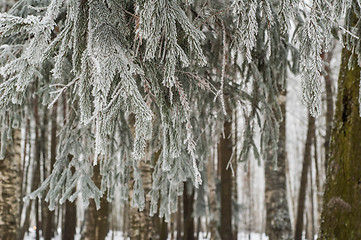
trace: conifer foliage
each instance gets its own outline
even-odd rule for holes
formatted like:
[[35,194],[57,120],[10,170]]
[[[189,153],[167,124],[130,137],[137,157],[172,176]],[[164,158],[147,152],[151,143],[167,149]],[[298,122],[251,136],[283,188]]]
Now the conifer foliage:
[[[227,1],[141,0],[20,0],[6,13],[0,13],[0,28],[1,36],[0,59],[1,68],[0,93],[1,157],[6,149],[6,140],[10,138],[12,127],[22,123],[35,95],[41,97],[43,104],[50,108],[65,95],[69,105],[66,124],[60,133],[57,156],[53,171],[38,190],[30,194],[28,198],[45,197],[51,209],[67,200],[74,201],[79,195],[87,204],[89,198],[94,198],[98,207],[100,198],[106,191],[108,200],[112,200],[115,188],[119,186],[123,200],[128,198],[130,176],[134,177],[132,204],[142,210],[145,205],[145,201],[141,175],[138,166],[139,161],[151,161],[149,153],[161,152],[158,160],[152,165],[154,169],[151,192],[151,216],[157,212],[159,203],[159,214],[169,220],[170,212],[177,211],[177,200],[183,191],[183,183],[189,178],[197,188],[202,182],[200,170],[212,144],[222,130],[226,99],[231,107],[241,103],[244,108],[246,122],[241,160],[247,160],[251,147],[256,157],[266,156],[272,150],[275,163],[277,158],[278,123],[282,118],[278,102],[278,89],[285,86],[285,73],[290,65],[295,73],[300,60],[304,100],[313,115],[318,115],[320,111],[320,75],[322,71],[321,53],[330,47],[332,29],[340,29],[338,19],[351,4],[361,4],[357,1],[313,0],[311,5],[300,0],[241,0]],[[342,28],[341,32],[348,34],[347,43],[356,41],[354,51],[360,51],[360,45],[355,30]],[[100,164],[101,186],[97,187],[90,178],[95,164]],[[261,154],[259,154],[253,135],[256,123],[261,129]],[[294,42],[288,41],[292,33],[291,21],[297,25]],[[51,73],[50,80],[44,73],[49,73],[49,65]],[[233,76],[242,76],[240,81]],[[212,49],[222,49],[215,53]]]

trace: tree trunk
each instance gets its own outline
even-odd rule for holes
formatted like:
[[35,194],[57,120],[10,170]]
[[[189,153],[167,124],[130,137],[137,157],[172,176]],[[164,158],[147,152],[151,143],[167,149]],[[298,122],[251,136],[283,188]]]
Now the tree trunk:
[[128,239],[128,235],[130,231],[128,230],[130,229],[129,224],[130,213],[129,212],[130,205],[128,201],[124,201],[123,208],[124,209],[123,214],[123,226],[122,230],[123,230],[124,239]]
[[[318,148],[316,132],[316,128],[314,128],[314,139],[313,143],[314,147],[314,157],[315,171],[315,175],[316,195],[316,204],[317,210],[315,220],[315,228],[316,228],[315,232],[317,232],[320,224],[322,205],[323,183],[322,185],[321,182],[321,178],[322,174],[320,173],[324,172],[320,170],[324,168],[324,165],[319,165],[318,156]],[[322,163],[322,159],[320,162]],[[312,175],[312,170],[311,173]]]
[[139,211],[138,209],[134,208],[130,209],[130,239],[139,240],[146,240],[155,239],[155,235],[154,218],[149,215],[150,211],[150,195],[148,194],[151,188],[151,183],[152,179],[151,172],[151,166],[149,161],[145,162],[144,160],[141,160],[138,165],[141,172],[141,174],[145,196],[145,207],[143,211]]
[[[35,130],[35,138],[34,159],[34,163],[35,163],[33,171],[33,181],[32,186],[34,190],[38,188],[39,187],[41,182],[40,179],[41,157],[41,145],[40,132],[39,128],[41,127],[39,111],[39,101],[38,97],[34,97],[34,108]],[[36,240],[40,240],[40,232],[41,226],[39,212],[39,204],[41,200],[37,198],[35,200],[34,198],[35,204],[35,213],[36,235]]]
[[[234,175],[232,179],[233,203],[238,204],[238,196],[237,181],[238,175],[237,177],[238,165],[237,158],[238,154],[237,151],[237,147],[235,147],[234,158],[233,157],[232,162],[234,173]],[[237,211],[233,211],[233,240],[237,240],[238,236],[238,211],[236,210]],[[237,111],[235,111],[233,115],[234,117],[234,142],[237,143],[238,141],[238,137],[237,133],[238,125]]]
[[195,233],[194,224],[194,219],[192,215],[193,214],[194,194],[194,188],[185,182],[184,184],[183,201],[183,223],[184,221],[183,228],[183,240],[194,240],[194,231]]
[[20,129],[13,129],[13,144],[8,143],[4,159],[0,161],[0,239],[5,240],[13,240],[17,239],[17,235],[19,232],[19,223],[20,217],[19,213],[20,203],[21,174],[20,175],[21,165],[21,133]]
[[65,204],[65,207],[63,211],[63,216],[62,235],[62,240],[74,240],[75,235],[76,231],[76,225],[77,221],[76,216],[76,206],[75,202],[70,202],[68,199]]
[[307,223],[308,221],[307,234],[307,240],[314,240],[315,232],[314,210],[314,204],[313,199],[314,193],[313,189],[312,164],[311,165],[309,169],[309,179],[310,183],[309,186],[308,201],[309,199],[308,211],[307,216],[308,214]]
[[[361,68],[355,64],[352,69],[348,69],[348,65],[351,54],[348,50],[343,49],[342,54],[342,59],[338,83],[338,89],[335,118],[331,141],[330,156],[328,164],[322,215],[320,239],[324,240],[329,239],[361,239],[361,161],[360,163],[361,149],[360,145],[361,139],[361,119],[359,113],[360,107],[358,103],[360,74]],[[357,55],[351,56],[356,59],[354,62],[357,62]]]
[[[56,159],[56,148],[57,142],[56,138],[57,130],[57,103],[55,103],[53,107],[51,118],[51,131],[50,160],[50,170],[49,174],[53,171],[53,167],[55,163]],[[54,235],[54,225],[55,221],[54,216],[54,211],[51,211],[47,210],[47,218],[45,223],[44,221],[44,240],[51,240],[51,239]]]
[[[49,166],[48,149],[48,119],[47,108],[45,105],[43,112],[43,119],[42,124],[40,127],[40,139],[41,149],[40,147],[41,152],[42,168],[41,167],[42,172],[41,177],[42,177],[41,182],[43,182],[46,177],[49,173],[48,174],[49,169],[48,164]],[[47,230],[51,230],[46,225],[49,214],[48,204],[44,201],[44,198],[40,199],[41,206],[40,204],[41,210],[41,224],[40,224],[42,232],[44,238],[47,231]]]
[[323,60],[327,63],[325,67],[325,70],[326,74],[324,77],[325,81],[326,97],[326,130],[324,146],[325,148],[325,169],[327,169],[327,164],[329,159],[330,147],[330,142],[332,130],[332,123],[334,111],[333,102],[332,80],[331,75],[331,70],[329,65],[331,61],[332,57],[332,51],[322,55]]
[[[106,198],[106,194],[105,192],[100,201],[100,208],[97,212],[96,206],[94,201],[90,201],[90,203],[88,207],[87,212],[84,234],[82,236],[82,240],[104,240],[109,232],[109,220],[108,222],[109,214],[109,203]],[[100,188],[101,183],[100,166],[99,162],[93,169],[94,173],[93,180],[96,186]]]
[[209,231],[211,234],[211,239],[216,240],[220,240],[220,236],[217,227],[218,227],[219,217],[219,211],[217,207],[217,196],[215,178],[215,173],[214,169],[215,167],[214,162],[214,158],[213,153],[207,163],[207,170],[208,192],[209,208],[210,214],[210,218],[208,226]]
[[179,196],[178,199],[178,209],[176,213],[177,217],[176,221],[177,223],[177,227],[176,225],[177,230],[177,234],[176,239],[178,240],[182,240],[182,215],[181,217],[182,211],[182,205],[181,196]]
[[[30,134],[30,118],[29,120],[26,116],[25,118],[26,119],[25,128],[24,145],[22,158],[21,175],[21,182],[20,199],[24,199],[23,198],[26,193],[29,164],[30,161],[26,161],[27,152],[29,143],[28,138],[29,140]],[[21,224],[21,216],[24,205],[24,201],[21,200],[20,203],[20,207],[19,211],[20,217],[20,226]],[[18,235],[19,238],[20,234],[20,232]],[[30,145],[29,147],[30,150]]]
[[232,156],[232,140],[231,136],[232,130],[231,121],[226,121],[224,124],[224,139],[222,136],[219,142],[218,149],[218,162],[220,162],[221,187],[221,207],[220,227],[219,231],[222,240],[229,240],[233,239],[232,222],[232,174],[231,169],[227,169],[227,165],[230,160]]
[[296,222],[295,229],[295,240],[302,240],[303,222],[304,210],[305,206],[305,202],[307,186],[308,174],[311,162],[312,156],[311,158],[312,141],[314,136],[315,120],[310,114],[308,117],[308,128],[305,147],[304,157],[303,162],[302,173],[300,183],[300,188],[298,198],[298,202]]
[[[63,213],[62,232],[62,240],[74,240],[75,235],[76,231],[77,220],[76,207],[76,202],[71,202],[67,199],[65,203],[65,208],[63,209]],[[72,157],[74,156],[70,155],[68,157],[70,163]],[[73,167],[71,170],[73,174],[75,170]],[[73,192],[75,191],[74,189]]]
[[273,157],[271,153],[269,157],[265,162],[265,193],[266,215],[266,234],[269,238],[269,240],[283,240],[292,238],[292,229],[290,219],[287,197],[286,178],[286,106],[286,92],[280,90],[279,102],[283,118],[282,122],[280,122],[279,129],[278,155],[277,164],[277,170],[274,169]]

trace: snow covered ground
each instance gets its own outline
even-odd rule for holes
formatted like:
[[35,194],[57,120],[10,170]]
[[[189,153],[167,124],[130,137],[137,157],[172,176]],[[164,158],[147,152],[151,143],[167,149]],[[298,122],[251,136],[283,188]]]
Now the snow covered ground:
[[[268,240],[268,239],[264,234],[256,233],[239,233],[238,236],[238,240]],[[113,235],[113,233],[114,232],[110,231],[106,239],[107,240],[124,240],[123,233],[119,231],[115,231]],[[31,240],[35,239],[35,231],[34,229],[30,229],[29,235],[25,235],[25,236],[24,240]],[[199,238],[199,240],[206,240],[210,239],[210,235],[209,233],[207,238],[207,233],[200,233]],[[61,240],[61,239],[60,235],[58,235],[53,238],[53,240]],[[80,240],[80,234],[76,234],[75,239],[76,240]],[[39,239],[43,240],[43,237]]]
[[[250,233],[240,232],[242,233],[238,233],[238,240],[268,240],[268,237],[264,235],[266,234],[256,233]],[[113,233],[114,232],[110,231],[106,239],[107,240],[125,240],[124,236],[123,238],[123,233],[119,231],[115,231],[113,235]],[[35,231],[34,229],[30,229],[29,235],[25,236],[24,240],[31,240],[35,239]],[[199,238],[199,240],[209,240],[210,236],[205,233],[200,233]],[[60,235],[57,235],[57,236],[52,239],[54,240],[61,240],[61,239]],[[76,240],[80,240],[80,234],[76,234],[75,239]],[[43,240],[43,237],[39,239]]]

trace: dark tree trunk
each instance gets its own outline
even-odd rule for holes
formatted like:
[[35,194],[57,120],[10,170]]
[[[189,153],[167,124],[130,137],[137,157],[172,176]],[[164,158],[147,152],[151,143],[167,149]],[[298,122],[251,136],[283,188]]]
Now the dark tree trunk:
[[191,188],[193,189],[189,189],[190,187],[191,186],[186,183],[184,183],[183,202],[183,240],[194,240],[194,231],[195,233],[194,224],[194,219],[192,215],[193,214],[194,194],[194,190],[192,186]]
[[[361,119],[359,113],[360,107],[358,103],[360,74],[361,67],[354,64],[352,69],[348,69],[348,65],[350,57],[355,58],[354,63],[357,62],[357,55],[353,55],[347,50],[343,48],[342,55],[342,59],[338,83],[338,90],[335,117],[330,148],[330,156],[328,164],[327,175],[323,205],[320,239],[324,240],[329,239],[361,239],[361,164],[360,160],[361,152]],[[355,16],[352,25],[358,20]]]
[[177,230],[177,234],[176,239],[178,240],[182,240],[182,215],[181,217],[182,213],[182,204],[181,197],[182,196],[178,197],[178,210],[176,214],[177,216],[176,223],[177,221],[177,227],[176,225]]
[[[238,165],[237,158],[238,154],[237,152],[237,148],[235,148],[234,158],[232,159],[232,163],[234,171],[234,175],[232,179],[232,184],[233,190],[232,188],[233,194],[233,202],[236,204],[238,204],[238,198],[237,179],[237,173]],[[234,212],[233,217],[234,221],[233,222],[234,229],[233,230],[233,240],[237,240],[238,236],[238,221],[237,223],[238,218],[235,216],[239,213],[238,212]],[[238,141],[238,137],[237,133],[238,125],[237,120],[238,122],[237,116],[237,112],[236,110],[233,116],[234,116],[234,130],[235,128],[234,135],[234,142],[237,143]]]
[[[56,160],[56,146],[57,142],[56,138],[57,130],[57,103],[54,103],[51,118],[51,131],[50,160],[50,170],[49,175],[52,171]],[[44,239],[47,240],[51,240],[51,239],[54,235],[54,225],[55,221],[54,216],[54,211],[51,211],[47,210],[47,218],[45,223],[44,221]]]
[[225,138],[221,137],[218,147],[218,161],[220,164],[221,186],[221,194],[220,227],[219,232],[222,240],[229,240],[233,239],[232,222],[232,174],[231,169],[227,169],[228,162],[230,161],[232,154],[232,140],[231,136],[232,130],[231,121],[226,121],[224,124],[224,137]]
[[[76,231],[76,202],[70,202],[68,199],[65,203],[65,208],[63,208],[63,218],[61,223],[62,225],[62,240],[74,240],[75,235]],[[68,110],[67,97],[66,95],[63,95],[63,107],[62,111],[63,115],[63,124],[66,125],[67,117]],[[69,162],[70,162],[73,156],[72,155],[68,155]],[[75,169],[72,168],[71,170],[74,174]],[[73,192],[75,191],[74,189]]]
[[314,117],[313,117],[309,115],[308,118],[308,128],[306,140],[304,156],[300,184],[300,188],[298,198],[297,216],[296,220],[295,231],[295,240],[302,240],[303,222],[304,210],[305,206],[305,202],[307,186],[308,175],[312,157],[311,154],[312,145],[312,141],[314,137],[315,121]]
[[[41,182],[45,179],[48,174],[49,169],[48,167],[49,163],[48,154],[48,119],[47,109],[45,106],[43,112],[42,124],[40,127],[40,140],[41,148],[40,146],[42,165],[42,175],[44,179],[41,179]],[[48,229],[46,225],[49,211],[48,206],[48,204],[44,201],[44,197],[40,199],[41,215],[41,223],[40,225],[42,232],[43,237],[45,237],[46,232]]]
[[287,159],[286,148],[286,92],[280,89],[279,103],[283,117],[283,119],[279,126],[279,134],[277,166],[277,170],[274,168],[273,157],[271,153],[269,157],[265,162],[265,193],[266,215],[266,234],[269,238],[269,240],[281,240],[292,239],[292,229],[290,219],[287,197],[286,178],[286,163]]
[[[96,211],[96,206],[94,201],[90,201],[90,203],[87,210],[85,228],[84,232],[82,235],[82,240],[104,240],[109,232],[109,203],[106,198],[106,192],[100,200],[100,209]],[[96,186],[100,188],[101,183],[100,166],[99,162],[98,165],[94,166],[93,171],[94,171],[93,180]]]
[[63,218],[62,233],[62,240],[74,240],[75,235],[76,231],[76,225],[77,221],[76,214],[76,206],[75,202],[70,202],[68,199],[65,204],[65,208],[63,210],[63,214],[64,214]]
[[331,74],[331,70],[329,65],[331,61],[332,57],[332,51],[331,51],[326,54],[321,55],[323,59],[327,64],[325,68],[326,75],[324,77],[325,81],[326,97],[326,130],[324,146],[325,148],[325,169],[327,169],[327,164],[329,160],[330,146],[330,142],[332,130],[332,122],[334,113],[333,100],[332,81]]
[[[65,208],[63,209],[63,213],[62,232],[62,240],[74,240],[75,235],[76,231],[77,220],[76,207],[76,202],[71,202],[67,199],[65,203]],[[70,162],[73,156],[69,155],[68,157],[69,161]],[[75,169],[73,167],[71,170],[74,175],[74,173]],[[73,192],[75,191],[74,189]]]
[[[35,188],[33,190],[37,189],[40,185],[40,181],[41,149],[41,145],[40,132],[39,128],[41,127],[40,120],[38,102],[38,97],[34,97],[34,108],[35,130],[35,141],[34,158],[35,166],[34,164],[33,178],[33,182],[32,186]],[[39,212],[39,204],[40,200],[39,199],[35,199],[35,212],[36,234],[36,240],[40,240],[40,232],[41,226]]]
[[167,240],[168,238],[168,225],[165,221],[165,218],[164,217],[159,219],[159,240]]

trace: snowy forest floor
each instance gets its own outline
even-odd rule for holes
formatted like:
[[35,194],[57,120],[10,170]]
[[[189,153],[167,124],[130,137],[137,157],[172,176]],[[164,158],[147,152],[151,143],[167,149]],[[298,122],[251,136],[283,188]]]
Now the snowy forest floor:
[[[253,233],[255,232],[249,233],[243,232],[239,232],[238,235],[238,240],[268,240],[268,238],[265,234],[259,233]],[[113,235],[113,231],[110,231],[107,236],[106,240],[123,240],[125,239],[122,232],[118,231],[114,231]],[[24,240],[31,240],[35,239],[35,234],[36,234],[34,229],[30,229],[28,234],[26,234]],[[199,239],[197,240],[206,240],[210,239],[210,235],[209,233],[207,238],[207,233],[200,233],[199,235]],[[62,236],[58,235],[53,238],[53,240],[61,240],[61,237]],[[75,237],[75,240],[80,240],[80,235],[78,232]],[[306,239],[303,235],[302,239]],[[317,236],[315,236],[315,239],[317,239]],[[42,236],[40,239],[43,240]],[[170,237],[167,239],[171,239]]]

